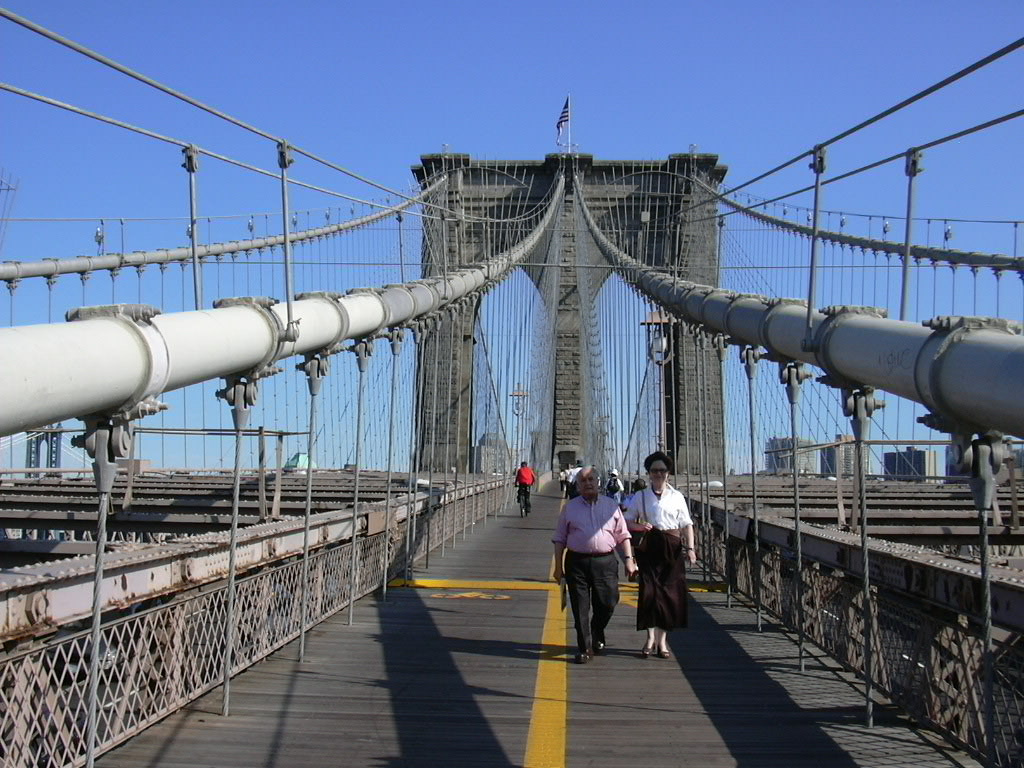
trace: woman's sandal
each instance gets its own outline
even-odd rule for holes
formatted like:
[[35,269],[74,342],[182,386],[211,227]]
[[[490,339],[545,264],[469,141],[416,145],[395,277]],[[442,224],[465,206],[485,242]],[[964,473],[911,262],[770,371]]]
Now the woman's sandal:
[[667,650],[657,650],[657,656],[663,659],[667,659],[671,658],[671,653]]
[[645,659],[649,658],[653,650],[645,645],[640,651],[640,658]]

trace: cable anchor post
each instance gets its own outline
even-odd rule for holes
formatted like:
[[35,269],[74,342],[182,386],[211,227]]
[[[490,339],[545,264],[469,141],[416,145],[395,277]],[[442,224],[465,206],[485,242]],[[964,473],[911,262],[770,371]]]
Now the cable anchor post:
[[786,387],[788,403],[795,408],[799,403],[802,383],[814,375],[803,362],[796,361],[779,362],[780,371],[780,382]]
[[726,363],[728,356],[729,339],[723,334],[715,334],[711,340],[711,346],[714,350],[720,363]]
[[859,526],[862,536],[862,546],[866,547],[866,499],[865,476],[867,472],[865,465],[865,441],[870,438],[871,419],[874,411],[885,407],[885,402],[875,397],[873,388],[869,386],[855,386],[855,387],[842,389],[843,405],[843,415],[851,419],[851,426],[854,438],[857,491],[857,512],[852,521],[852,526],[855,530]]
[[368,371],[369,358],[373,355],[373,346],[365,340],[361,340],[352,344],[347,350],[355,355],[359,373],[364,374]]
[[[722,520],[724,550],[723,569],[726,586],[727,607],[731,607],[736,578],[735,555],[731,539],[731,515],[729,503],[728,456],[728,446],[726,436],[726,422],[725,407],[720,409],[719,427],[721,434],[722,490]],[[719,381],[720,395],[725,403],[725,391],[729,338],[724,334],[716,334],[711,341],[719,362]]]
[[117,469],[117,460],[129,455],[132,437],[132,427],[129,420],[108,414],[103,414],[82,418],[86,426],[85,432],[71,439],[72,445],[84,449],[93,460],[93,471],[99,498],[95,546],[88,672],[86,742],[86,766],[93,766],[97,747],[99,680],[101,656],[105,667],[113,663],[101,639],[102,603],[102,589],[107,531],[107,519],[110,508],[110,496]]
[[258,395],[257,374],[236,374],[225,377],[225,386],[214,394],[230,406],[235,433],[235,446],[231,524],[229,536],[228,577],[223,639],[224,647],[222,678],[223,695],[222,702],[222,717],[230,714],[230,680],[234,662],[236,566],[237,535],[240,499],[240,483],[243,431],[247,426],[252,408],[256,403]]
[[740,348],[740,359],[743,364],[748,384],[749,442],[751,482],[751,529],[750,533],[753,549],[755,624],[758,632],[762,632],[762,588],[763,578],[761,558],[757,478],[756,447],[756,387],[757,365],[762,356],[759,346],[745,346]]
[[873,636],[874,614],[871,604],[870,560],[867,536],[865,441],[869,437],[872,413],[886,404],[874,396],[874,389],[868,385],[843,390],[843,414],[850,419],[855,441],[855,456],[858,497],[856,523],[860,528],[862,594],[863,670],[865,705],[865,725],[869,728],[873,727],[873,701],[872,697],[873,683]]
[[350,627],[354,619],[354,608],[357,580],[356,576],[357,562],[357,543],[361,513],[360,485],[363,442],[363,413],[364,415],[366,374],[373,349],[372,344],[362,338],[347,349],[355,355],[359,374],[358,381],[356,424],[356,438],[353,487],[353,497],[351,517],[349,578],[348,589],[348,608],[347,622]]
[[316,396],[320,393],[322,382],[330,370],[330,359],[322,352],[317,352],[305,356],[304,362],[296,365],[296,370],[302,371],[306,374],[309,391],[311,396]]
[[390,330],[387,336],[392,354],[396,359],[401,353],[405,337],[405,328],[395,328]]
[[225,386],[215,392],[215,396],[225,401],[231,409],[232,418],[235,431],[240,433],[247,427],[252,406],[256,403],[258,396],[258,381],[253,377],[242,375],[225,376]]
[[874,388],[869,386],[864,386],[854,389],[848,389],[843,391],[844,400],[843,407],[844,416],[851,419],[851,424],[856,441],[862,441],[869,439],[871,418],[875,410],[884,409],[886,402],[874,397]]
[[[398,542],[392,540],[392,514],[394,492],[392,486],[395,433],[395,415],[398,392],[398,363],[405,336],[405,329],[402,327],[390,328],[386,335],[392,352],[391,369],[391,393],[389,409],[386,490],[387,496],[385,506],[385,544],[382,550],[382,599],[386,600],[388,584],[388,576],[392,554],[391,550],[393,544],[397,547]],[[409,525],[408,515],[405,523]]]
[[83,434],[72,437],[70,441],[72,446],[85,450],[93,461],[93,473],[98,493],[110,493],[117,470],[117,459],[124,458],[128,455],[133,434],[133,426],[129,420],[110,415],[99,415],[82,418],[86,426]]
[[794,580],[794,586],[798,633],[798,649],[799,671],[805,671],[804,583],[802,548],[801,505],[799,482],[799,405],[803,382],[813,375],[802,362],[796,361],[779,362],[779,372],[780,382],[785,386],[790,407],[791,457],[791,467],[793,483],[794,545],[796,564],[796,572]]
[[958,470],[969,473],[969,484],[976,509],[988,511],[994,508],[997,484],[997,474],[1004,458],[1006,449],[1003,435],[996,431],[986,431],[975,438],[972,433],[954,434],[951,439],[953,454]]
[[308,622],[310,589],[309,578],[310,530],[312,507],[312,490],[317,428],[317,402],[323,380],[329,370],[328,349],[305,355],[304,363],[296,365],[297,370],[305,372],[310,395],[310,400],[306,458],[306,476],[304,500],[303,550],[300,587],[301,595],[301,611],[299,631],[299,662],[305,661],[306,627]]
[[981,575],[981,598],[983,645],[983,687],[984,751],[990,761],[994,759],[995,753],[994,710],[994,664],[992,640],[992,609],[989,535],[990,513],[995,517],[997,474],[1002,464],[1006,449],[1003,435],[995,430],[980,433],[976,439],[971,432],[954,434],[951,439],[958,470],[969,471],[969,483],[978,517],[979,535],[979,555]]
[[747,346],[740,349],[740,359],[743,365],[748,381],[756,380],[757,366],[761,356],[759,348],[754,346]]

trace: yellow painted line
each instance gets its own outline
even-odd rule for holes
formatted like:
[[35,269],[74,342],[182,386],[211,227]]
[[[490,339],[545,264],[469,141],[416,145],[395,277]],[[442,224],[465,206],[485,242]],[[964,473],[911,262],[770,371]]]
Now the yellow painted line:
[[542,650],[539,662],[525,756],[523,764],[524,768],[564,768],[566,760],[567,703],[568,697],[568,664],[565,656],[569,613],[561,608],[560,593],[556,590],[548,593],[542,639]]
[[505,600],[512,599],[507,595],[493,594],[476,591],[472,592],[436,593],[431,595],[432,598],[451,599],[477,599],[500,600]]
[[722,593],[726,592],[726,584],[721,584],[688,583],[688,590],[692,592],[698,592],[709,593],[711,592]]
[[[536,591],[559,592],[559,586],[554,583],[507,581],[452,580],[434,579],[416,579],[408,582],[403,579],[395,579],[388,583],[390,587],[404,587],[434,589],[462,589],[520,591]],[[726,592],[726,585],[717,583],[709,584],[692,582],[688,584],[688,591],[707,593],[711,592],[722,593]],[[625,582],[620,582],[619,587],[622,592],[636,592],[638,588],[635,583]]]
[[427,579],[418,578],[411,580],[397,579],[390,581],[388,586],[436,589],[465,589],[504,590],[508,591],[515,590],[549,591],[558,592],[559,588],[556,583],[547,582],[484,580]]
[[[389,586],[434,589],[500,590],[509,591],[517,590],[559,592],[559,587],[556,583],[534,582],[527,581],[473,580],[415,579],[408,581],[401,579],[395,579],[389,582]],[[689,582],[688,587],[689,591],[696,592],[726,592],[726,585],[719,583]],[[622,591],[637,591],[637,585],[629,582],[621,582],[619,586]]]
[[[402,579],[395,579],[389,582],[389,587],[403,587],[434,589],[456,589],[497,590],[513,591],[517,590],[559,592],[559,587],[556,583],[548,582],[483,580],[414,579],[410,581]],[[689,582],[688,589],[694,592],[725,592],[726,586],[720,583]],[[620,582],[620,591],[637,591],[637,584],[626,582]]]

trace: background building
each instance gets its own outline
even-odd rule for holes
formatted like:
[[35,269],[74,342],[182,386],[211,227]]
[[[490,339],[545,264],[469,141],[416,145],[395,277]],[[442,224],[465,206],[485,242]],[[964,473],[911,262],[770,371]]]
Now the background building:
[[937,452],[932,450],[920,450],[909,445],[904,451],[885,452],[883,456],[884,460],[884,473],[886,477],[893,478],[934,477],[939,475],[939,465]]
[[[790,437],[772,437],[767,440],[765,450],[765,461],[766,471],[770,473],[777,473],[790,472],[792,468],[791,462],[792,441]],[[816,470],[816,455],[818,451],[814,450],[798,453],[796,458],[797,466],[797,472],[801,474],[813,474]],[[798,438],[798,448],[815,445],[814,441],[804,438]]]
[[852,476],[856,470],[856,453],[853,435],[835,435],[835,441],[840,445],[827,447],[820,450],[820,473],[824,475],[837,476]]
[[473,472],[485,474],[506,473],[511,470],[511,462],[508,445],[497,433],[487,432],[482,435],[478,444],[473,447]]

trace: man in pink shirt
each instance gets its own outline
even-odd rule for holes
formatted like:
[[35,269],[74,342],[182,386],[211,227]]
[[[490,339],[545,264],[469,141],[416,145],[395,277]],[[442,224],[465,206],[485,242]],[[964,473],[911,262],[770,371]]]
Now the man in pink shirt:
[[578,652],[575,658],[577,663],[584,664],[590,661],[594,653],[601,653],[605,646],[605,631],[619,598],[616,548],[623,554],[627,575],[632,576],[637,570],[625,521],[615,501],[600,494],[600,479],[594,466],[580,469],[575,479],[581,495],[566,502],[559,516],[553,540],[555,560],[554,577],[557,582],[565,578],[576,629]]

